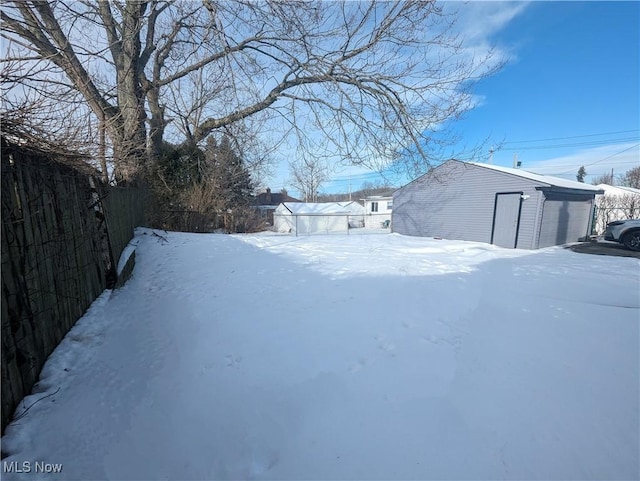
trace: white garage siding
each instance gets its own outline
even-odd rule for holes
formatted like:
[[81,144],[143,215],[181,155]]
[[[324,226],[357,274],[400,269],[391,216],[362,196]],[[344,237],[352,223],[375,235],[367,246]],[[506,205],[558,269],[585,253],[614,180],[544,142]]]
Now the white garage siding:
[[282,203],[276,209],[274,213],[274,231],[284,233],[290,233],[298,235],[305,235],[317,233],[333,233],[340,232],[347,233],[349,230],[349,221],[352,216],[350,208],[336,203]]
[[[545,195],[540,189],[549,188],[551,184],[536,179],[553,179],[518,170],[452,160],[447,162],[395,192],[393,198],[392,231],[402,234],[494,243],[511,247],[510,242],[516,240],[513,235],[514,222],[517,228],[517,248],[533,249],[538,247],[540,228],[544,214]],[[586,234],[587,226],[581,224],[584,220],[584,195],[592,199],[598,189],[575,182],[558,179],[565,190],[579,189],[583,195],[577,206],[573,205],[574,200],[569,199],[569,208],[572,224],[566,230],[567,237],[571,238],[578,230],[581,238]],[[550,226],[545,232],[544,242],[551,238]],[[509,209],[505,207],[506,198],[510,198]],[[547,214],[547,223],[551,222],[551,214]]]
[[287,215],[280,213],[276,210],[274,214],[274,222],[273,227],[276,232],[285,233],[295,233],[295,218],[291,215]]
[[294,228],[290,231],[301,235],[307,235],[321,233],[325,234],[339,232],[347,233],[349,228],[347,215],[309,215],[299,214],[293,217],[292,222]]

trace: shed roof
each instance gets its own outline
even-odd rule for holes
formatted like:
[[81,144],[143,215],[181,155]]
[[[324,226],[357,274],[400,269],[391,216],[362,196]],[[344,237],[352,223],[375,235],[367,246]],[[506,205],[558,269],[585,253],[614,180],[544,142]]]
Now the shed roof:
[[323,203],[291,203],[287,202],[280,205],[293,214],[352,214],[350,207],[346,207],[335,202]]
[[533,173],[525,170],[499,166],[489,164],[474,162],[466,162],[466,163],[483,168],[489,169],[516,176],[541,183],[546,184],[551,187],[555,187],[567,189],[587,191],[591,191],[595,193],[602,193],[602,189],[597,186],[561,178]]
[[362,205],[356,201],[347,201],[345,202],[335,202],[339,205],[343,207],[353,214],[363,214],[365,213],[365,209],[363,205]]

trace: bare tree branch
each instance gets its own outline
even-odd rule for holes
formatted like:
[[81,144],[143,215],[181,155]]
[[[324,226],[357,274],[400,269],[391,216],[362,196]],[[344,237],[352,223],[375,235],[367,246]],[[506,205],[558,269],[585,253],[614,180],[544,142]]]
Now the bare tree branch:
[[[158,158],[165,138],[169,136],[185,144],[200,144],[210,133],[227,131],[259,116],[262,130],[254,132],[263,144],[282,145],[288,141],[300,156],[339,160],[380,168],[391,164],[421,170],[430,166],[440,141],[433,136],[446,121],[457,118],[474,105],[469,90],[473,82],[493,73],[502,63],[489,52],[474,54],[452,28],[455,18],[436,2],[414,0],[345,2],[301,1],[244,1],[123,0],[116,2],[15,0],[0,12],[4,27],[1,35],[22,51],[24,64],[37,61],[55,64],[105,127],[121,178],[134,177],[143,164]],[[34,89],[46,74],[38,72],[37,79],[14,79]],[[50,92],[67,81],[57,77],[51,84]]]

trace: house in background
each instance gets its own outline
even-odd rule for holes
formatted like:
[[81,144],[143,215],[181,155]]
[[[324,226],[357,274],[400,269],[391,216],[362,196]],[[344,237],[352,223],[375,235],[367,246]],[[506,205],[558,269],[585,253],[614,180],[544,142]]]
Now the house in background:
[[365,228],[378,228],[389,227],[391,222],[392,214],[393,197],[391,193],[384,195],[369,196],[363,199],[365,212],[364,223]]
[[511,248],[533,249],[579,241],[591,235],[592,217],[596,194],[602,194],[603,190],[595,186],[564,179],[535,174],[523,170],[478,163],[473,163],[451,160],[446,162],[393,193],[392,231],[401,234],[483,242]]
[[596,196],[595,205],[594,224],[594,232],[599,235],[603,234],[608,223],[617,220],[636,219],[640,218],[640,189],[623,186],[613,186],[606,184],[600,184],[596,186],[605,192]]
[[273,225],[274,219],[273,215],[278,205],[284,202],[301,202],[301,201],[290,196],[285,191],[280,193],[272,193],[270,188],[267,188],[265,192],[258,194],[255,199],[255,207],[260,213],[262,217],[269,225]]
[[[305,235],[323,233],[348,233],[350,226],[350,219],[355,215],[352,213],[354,206],[344,206],[336,202],[330,202],[326,203],[283,203],[278,206],[274,213],[274,231],[284,233],[290,233],[298,235]],[[358,213],[354,216],[358,218]]]

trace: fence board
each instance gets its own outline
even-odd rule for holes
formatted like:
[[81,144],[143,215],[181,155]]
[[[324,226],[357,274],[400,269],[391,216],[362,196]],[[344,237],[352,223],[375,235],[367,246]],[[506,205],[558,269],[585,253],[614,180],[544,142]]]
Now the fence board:
[[[77,320],[108,285],[107,274],[117,266],[118,258],[133,235],[134,227],[144,224],[144,194],[140,189],[115,188],[101,184],[98,179],[33,150],[10,144],[2,138],[2,327],[2,412],[2,428],[3,432],[20,400],[31,391],[47,358]],[[100,215],[107,219],[106,224],[100,222]]]

